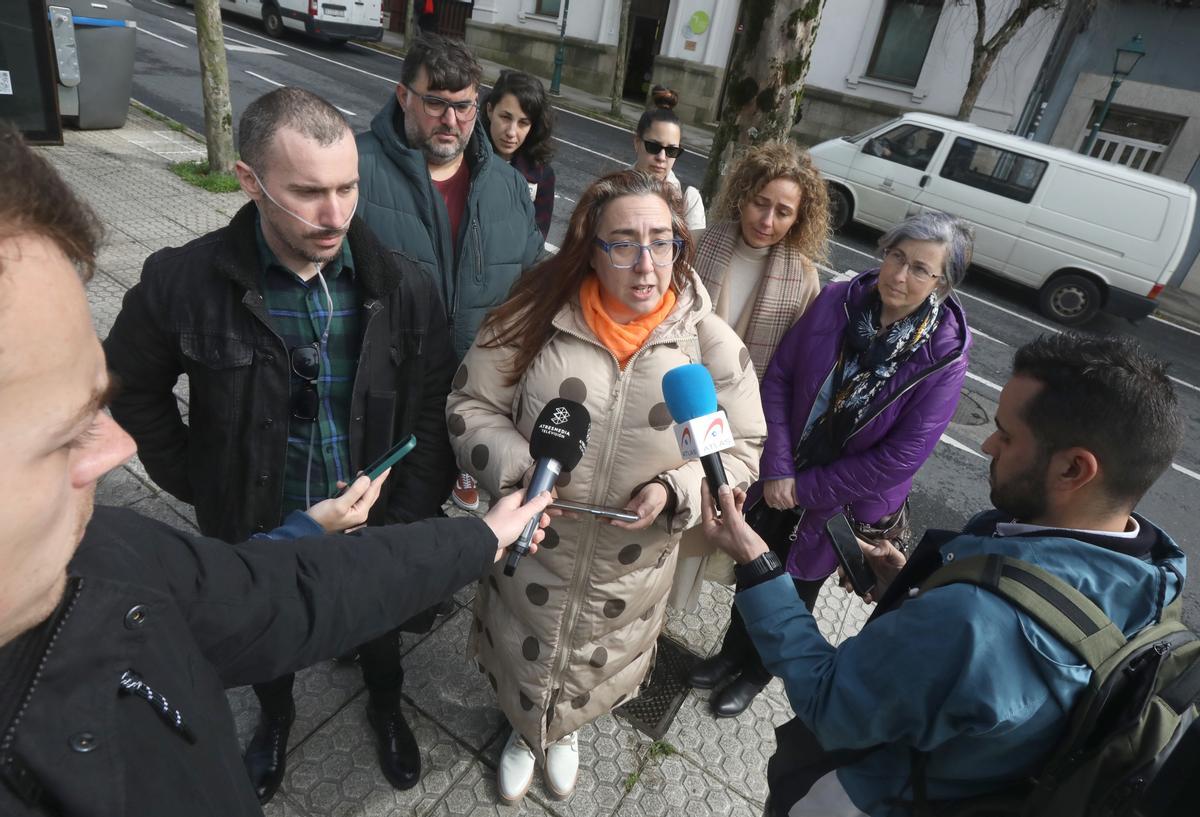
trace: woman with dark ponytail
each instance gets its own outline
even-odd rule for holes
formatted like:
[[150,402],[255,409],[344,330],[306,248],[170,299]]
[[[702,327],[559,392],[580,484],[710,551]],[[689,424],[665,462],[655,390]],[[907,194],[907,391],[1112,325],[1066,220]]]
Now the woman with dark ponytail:
[[683,188],[672,170],[675,161],[682,153],[680,120],[673,110],[678,103],[679,99],[677,92],[656,84],[651,91],[652,107],[645,112],[638,121],[634,143],[636,158],[634,168],[650,174],[658,179],[666,182],[679,194],[683,201],[685,221],[690,231],[703,230],[706,225],[704,206],[698,190],[694,187]]

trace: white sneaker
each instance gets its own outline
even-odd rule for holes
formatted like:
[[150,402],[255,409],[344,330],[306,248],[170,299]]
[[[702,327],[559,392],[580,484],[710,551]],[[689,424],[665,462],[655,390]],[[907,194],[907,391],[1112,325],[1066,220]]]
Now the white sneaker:
[[579,760],[577,733],[571,733],[549,746],[546,753],[545,782],[550,794],[557,799],[565,799],[573,793],[577,783]]
[[497,784],[500,798],[506,804],[513,805],[521,801],[527,792],[531,783],[535,766],[535,758],[533,752],[518,731],[513,729],[502,752],[499,763]]

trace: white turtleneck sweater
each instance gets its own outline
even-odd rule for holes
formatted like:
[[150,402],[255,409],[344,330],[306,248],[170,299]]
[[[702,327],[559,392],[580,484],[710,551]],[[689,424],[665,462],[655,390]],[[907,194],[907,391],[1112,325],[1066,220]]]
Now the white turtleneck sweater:
[[728,315],[721,315],[730,325],[737,326],[745,309],[750,306],[767,267],[771,247],[757,248],[749,246],[739,234],[731,256],[729,269],[724,278],[723,287],[728,293]]

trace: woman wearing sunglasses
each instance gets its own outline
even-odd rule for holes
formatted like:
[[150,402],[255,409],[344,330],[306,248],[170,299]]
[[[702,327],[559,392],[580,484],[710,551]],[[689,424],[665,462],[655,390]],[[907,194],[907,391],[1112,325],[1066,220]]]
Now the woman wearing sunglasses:
[[549,161],[554,153],[552,140],[553,114],[542,82],[531,74],[504,69],[500,74],[488,97],[484,110],[483,122],[496,155],[516,168],[526,178],[534,205],[536,223],[544,238],[548,237],[554,207],[555,173]]
[[[811,612],[823,583],[837,569],[837,560],[825,526],[831,517],[844,512],[862,539],[889,540],[902,549],[908,534],[906,501],[915,475],[934,449],[953,416],[967,368],[970,337],[964,312],[953,294],[966,273],[974,243],[970,226],[953,216],[931,211],[909,218],[884,234],[879,241],[882,264],[848,281],[830,283],[783,338],[763,377],[761,394],[769,432],[761,464],[762,481],[748,491],[746,518],[770,545],[794,581],[799,596]],[[713,688],[734,679],[709,699],[718,718],[740,715],[770,679],[735,607],[720,653],[698,664],[688,676],[692,687]]]
[[[790,142],[766,142],[747,151],[728,167],[713,207],[714,221],[699,238],[695,268],[713,301],[715,314],[731,325],[748,348],[757,373],[762,376],[784,333],[794,325],[820,291],[816,262],[825,259],[829,231],[828,198],[824,181],[806,154]],[[698,527],[684,535],[670,605],[687,611],[695,607],[705,577],[732,584],[733,562],[710,546]]]
[[636,160],[633,167],[669,184],[683,200],[686,225],[692,231],[703,230],[706,225],[705,209],[699,192],[695,187],[682,188],[672,169],[676,160],[682,153],[680,120],[673,110],[678,102],[678,93],[657,84],[652,90],[652,102],[654,107],[643,113],[638,122],[635,134],[634,145]]
[[532,467],[528,440],[538,414],[550,400],[561,397],[582,403],[591,415],[590,441],[580,463],[556,482],[561,498],[627,509],[639,516],[635,522],[606,522],[590,516],[556,518],[536,558],[523,560],[512,578],[496,570],[477,592],[471,649],[513,730],[500,758],[497,783],[501,800],[513,805],[525,795],[538,764],[544,766],[545,792],[559,799],[572,793],[578,772],[578,731],[635,696],[654,663],[656,640],[662,627],[680,533],[700,518],[701,463],[682,459],[662,390],[662,375],[678,366],[699,362],[710,370],[737,443],[722,456],[730,484],[753,481],[765,429],[756,380],[747,351],[728,325],[713,315],[708,295],[688,266],[693,244],[673,188],[647,174],[626,170],[598,179],[583,193],[571,218],[561,250],[521,276],[506,302],[489,315],[455,378],[447,406],[448,426],[456,453],[488,491],[499,496],[529,477]]

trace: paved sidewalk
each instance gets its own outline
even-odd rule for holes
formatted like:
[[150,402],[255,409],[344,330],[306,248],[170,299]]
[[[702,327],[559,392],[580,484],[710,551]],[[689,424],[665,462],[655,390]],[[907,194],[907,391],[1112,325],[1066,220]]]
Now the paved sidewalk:
[[[404,793],[393,790],[379,774],[373,738],[366,723],[364,690],[359,669],[326,662],[298,674],[296,687],[298,718],[291,734],[288,774],[283,788],[266,810],[269,815],[304,817],[324,815],[552,815],[585,817],[674,815],[759,817],[763,810],[766,763],[774,748],[773,729],[790,715],[779,681],[774,681],[740,719],[716,721],[707,710],[707,692],[689,692],[665,739],[678,753],[651,758],[652,741],[618,716],[606,715],[580,732],[581,769],[577,792],[567,801],[555,801],[538,780],[520,808],[498,806],[494,770],[508,731],[487,683],[465,656],[473,587],[457,593],[455,609],[427,636],[404,636],[404,708],[421,747],[424,773],[417,787]],[[161,247],[177,245],[226,224],[244,201],[242,194],[210,194],[187,185],[166,169],[169,162],[203,155],[202,145],[133,109],[126,127],[117,131],[65,132],[65,146],[39,149],[96,209],[109,231],[89,293],[98,332],[106,335],[127,289],[137,281],[144,257]],[[103,478],[98,493],[99,503],[126,506],[184,529],[195,531],[192,509],[159,492],[136,461]],[[695,613],[671,615],[666,632],[701,655],[712,654],[726,626],[732,594],[728,588],[709,584]],[[835,643],[859,630],[868,608],[827,587],[818,603],[817,616],[824,633]],[[228,692],[242,744],[249,740],[257,715],[257,701],[247,687]],[[186,381],[177,390],[185,406]]]

